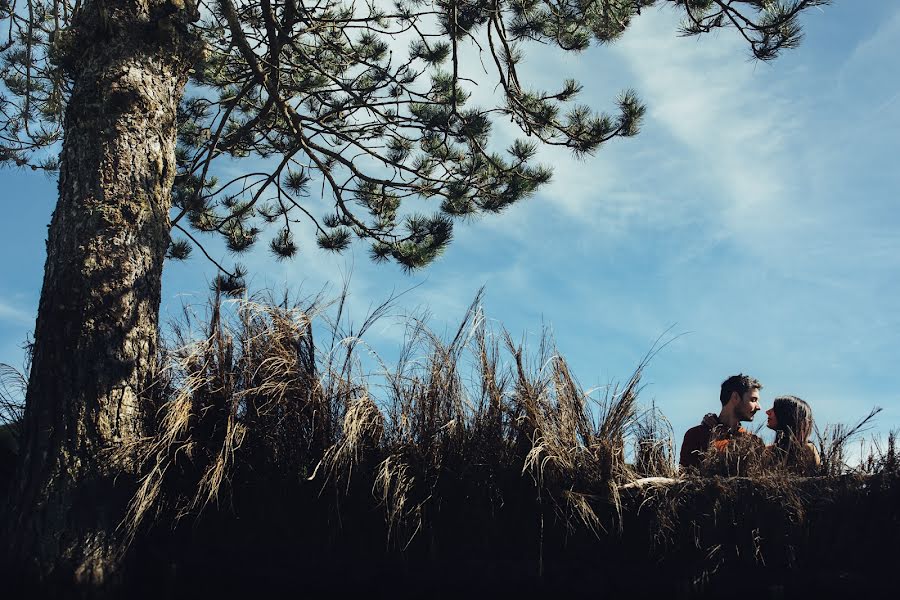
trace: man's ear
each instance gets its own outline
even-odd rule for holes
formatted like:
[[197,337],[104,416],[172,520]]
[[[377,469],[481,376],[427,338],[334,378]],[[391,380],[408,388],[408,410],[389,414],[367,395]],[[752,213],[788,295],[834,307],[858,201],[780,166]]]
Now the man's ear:
[[735,404],[739,404],[741,400],[741,396],[737,391],[733,391],[729,399],[728,404],[735,403]]

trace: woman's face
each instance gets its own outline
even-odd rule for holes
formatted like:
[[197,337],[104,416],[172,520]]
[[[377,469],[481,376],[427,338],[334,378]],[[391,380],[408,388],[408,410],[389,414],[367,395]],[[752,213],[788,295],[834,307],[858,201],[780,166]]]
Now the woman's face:
[[777,418],[774,411],[774,407],[766,410],[767,418],[767,427],[773,430],[776,430],[778,426]]

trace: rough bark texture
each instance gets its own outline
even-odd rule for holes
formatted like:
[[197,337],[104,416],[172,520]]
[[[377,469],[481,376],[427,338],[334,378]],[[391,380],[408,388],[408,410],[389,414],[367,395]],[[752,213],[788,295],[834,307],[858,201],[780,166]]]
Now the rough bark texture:
[[187,28],[196,15],[179,0],[88,0],[68,32],[66,66],[75,84],[66,111],[57,206],[49,229],[46,267],[36,326],[33,360],[26,402],[24,445],[14,506],[13,549],[34,576],[91,585],[106,582],[116,571],[114,531],[130,492],[127,465],[108,465],[110,451],[141,433],[141,397],[153,381],[163,260],[169,241],[170,193],[175,173],[176,113],[196,46]]

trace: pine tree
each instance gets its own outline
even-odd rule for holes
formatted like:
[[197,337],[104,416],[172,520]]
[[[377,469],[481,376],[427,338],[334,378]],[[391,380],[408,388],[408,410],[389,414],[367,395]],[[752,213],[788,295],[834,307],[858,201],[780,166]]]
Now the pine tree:
[[[333,0],[0,0],[0,77],[0,163],[59,173],[59,201],[51,222],[26,405],[24,446],[15,495],[11,539],[16,556],[32,557],[35,573],[102,582],[115,573],[112,538],[122,508],[109,486],[127,481],[130,465],[110,465],[104,451],[142,435],[141,397],[154,381],[161,275],[165,258],[184,259],[202,246],[208,235],[222,236],[230,250],[239,254],[264,239],[277,260],[301,253],[294,231],[301,220],[314,224],[320,248],[341,253],[357,240],[368,245],[372,258],[417,270],[434,260],[450,244],[455,221],[501,212],[548,182],[552,170],[534,161],[538,144],[563,146],[578,154],[592,154],[608,140],[637,134],[645,110],[634,91],[620,93],[615,114],[603,114],[575,102],[582,86],[569,79],[552,91],[534,90],[518,74],[530,41],[577,52],[618,39],[642,9],[670,4],[685,15],[681,35],[696,35],[727,26],[736,29],[757,59],[769,60],[800,42],[799,14],[828,0],[405,0],[356,2]],[[459,60],[462,47],[477,47],[500,92],[497,106],[473,106],[467,87],[482,70]],[[498,119],[512,120],[525,135],[504,151],[493,150],[491,131]],[[235,293],[244,288],[242,266],[218,264],[218,288]],[[258,158],[237,177],[219,177],[242,158]]]

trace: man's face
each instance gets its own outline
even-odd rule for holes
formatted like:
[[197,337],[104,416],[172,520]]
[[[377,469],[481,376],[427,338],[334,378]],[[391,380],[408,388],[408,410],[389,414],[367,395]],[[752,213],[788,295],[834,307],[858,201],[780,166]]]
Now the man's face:
[[759,400],[760,396],[758,389],[753,389],[739,396],[735,391],[732,396],[732,401],[737,401],[735,413],[740,421],[752,421],[756,412],[760,410]]

